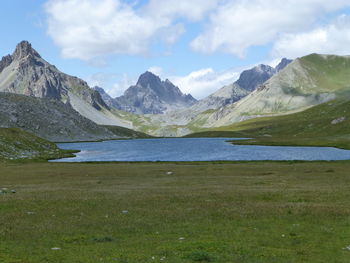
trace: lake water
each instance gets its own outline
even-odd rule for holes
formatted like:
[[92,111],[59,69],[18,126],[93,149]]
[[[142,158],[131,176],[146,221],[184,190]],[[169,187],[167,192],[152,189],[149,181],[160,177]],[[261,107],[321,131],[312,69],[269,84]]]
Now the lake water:
[[83,143],[71,143],[57,144],[61,149],[70,149],[81,150],[81,152],[76,154],[76,158],[69,158],[52,161],[55,162],[80,162],[103,161],[119,161],[123,162],[144,161],[195,161],[248,160],[328,160],[350,160],[350,151],[327,147],[295,147],[273,146],[253,146],[233,145],[226,140],[238,140],[227,138],[176,138],[172,139],[150,139],[124,140],[97,142]]

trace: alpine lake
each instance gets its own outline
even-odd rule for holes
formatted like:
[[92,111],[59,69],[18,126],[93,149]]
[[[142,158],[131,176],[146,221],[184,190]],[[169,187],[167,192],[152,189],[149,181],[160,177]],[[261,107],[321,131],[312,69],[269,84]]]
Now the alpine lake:
[[234,140],[244,140],[235,138],[163,138],[159,139],[149,139],[119,140],[98,142],[78,143],[71,143],[57,144],[60,148],[68,150],[79,150],[75,157],[56,160],[53,162],[155,162],[159,161],[164,162],[181,162],[204,161],[291,161],[295,160],[304,161],[323,161],[350,160],[350,151],[329,147],[309,147],[265,146],[243,145],[234,145]]

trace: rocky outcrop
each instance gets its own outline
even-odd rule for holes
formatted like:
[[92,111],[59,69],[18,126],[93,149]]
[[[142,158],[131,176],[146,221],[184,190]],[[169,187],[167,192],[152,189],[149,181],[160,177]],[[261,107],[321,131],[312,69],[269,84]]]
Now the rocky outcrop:
[[251,92],[255,90],[258,86],[262,84],[273,76],[276,72],[276,70],[270,66],[261,64],[249,70],[246,70],[242,72],[239,78],[235,83],[238,86],[243,89]]

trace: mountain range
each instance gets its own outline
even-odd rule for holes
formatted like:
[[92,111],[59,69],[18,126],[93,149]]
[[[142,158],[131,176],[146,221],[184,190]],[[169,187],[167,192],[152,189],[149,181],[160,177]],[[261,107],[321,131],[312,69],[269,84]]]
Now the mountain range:
[[17,45],[13,54],[3,57],[0,63],[0,127],[20,128],[50,140],[61,141],[114,139],[116,138],[142,135],[123,128],[129,128],[156,136],[181,136],[196,132],[223,127],[249,119],[266,116],[280,116],[302,111],[315,106],[343,96],[350,91],[350,57],[314,54],[292,60],[284,59],[275,67],[261,64],[241,73],[237,81],[220,89],[207,97],[198,101],[189,94],[185,94],[169,80],[162,80],[154,74],[148,71],[141,75],[135,85],[126,90],[122,97],[112,98],[100,87],[90,88],[86,82],[78,78],[65,74],[43,59],[28,41],[23,41]]
[[[290,114],[303,111],[311,107],[342,97],[350,91],[349,85],[350,81],[350,57],[346,56],[313,54],[296,59],[291,62],[286,60],[281,62],[282,67],[277,66],[274,72],[270,78],[255,87],[255,90],[246,95],[244,94],[236,102],[230,103],[220,107],[220,104],[209,109],[205,110],[208,104],[198,110],[194,109],[204,101],[200,101],[195,105],[190,108],[169,113],[163,116],[153,116],[144,131],[161,136],[181,136],[195,132],[226,126],[249,119],[257,118],[267,116],[277,116]],[[233,90],[235,89],[225,87],[221,90]],[[236,87],[236,82],[230,87]],[[225,98],[224,94],[218,97]],[[210,95],[205,101],[214,95]],[[226,98],[230,98],[230,94]]]

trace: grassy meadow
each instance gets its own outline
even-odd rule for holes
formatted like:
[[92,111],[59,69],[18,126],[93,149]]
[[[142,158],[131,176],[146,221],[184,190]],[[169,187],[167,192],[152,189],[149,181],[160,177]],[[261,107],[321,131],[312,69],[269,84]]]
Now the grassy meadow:
[[347,248],[350,244],[350,162],[242,162],[184,163],[88,163],[84,164],[4,162],[0,164],[0,188],[8,188],[0,196],[0,263],[40,263],[151,262],[255,262],[259,263],[286,262],[349,262],[350,252]]

